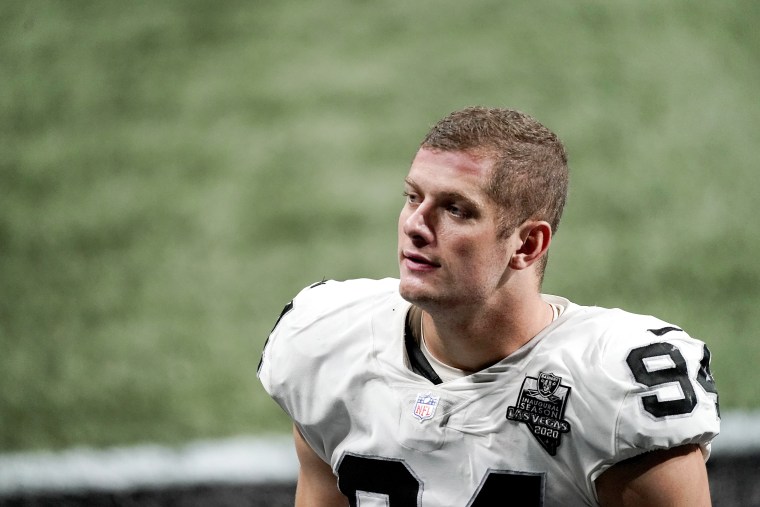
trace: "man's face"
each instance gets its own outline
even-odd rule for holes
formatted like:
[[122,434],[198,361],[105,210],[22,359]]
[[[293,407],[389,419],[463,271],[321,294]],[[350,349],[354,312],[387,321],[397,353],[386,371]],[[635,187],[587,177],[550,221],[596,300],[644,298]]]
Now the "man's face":
[[519,241],[515,233],[507,239],[499,236],[499,207],[485,192],[493,163],[490,159],[477,157],[464,152],[433,150],[422,148],[413,161],[405,184],[406,202],[400,214],[398,229],[398,250],[400,270],[400,294],[406,299],[425,308],[432,304],[441,308],[482,303],[500,287],[508,275],[508,263]]

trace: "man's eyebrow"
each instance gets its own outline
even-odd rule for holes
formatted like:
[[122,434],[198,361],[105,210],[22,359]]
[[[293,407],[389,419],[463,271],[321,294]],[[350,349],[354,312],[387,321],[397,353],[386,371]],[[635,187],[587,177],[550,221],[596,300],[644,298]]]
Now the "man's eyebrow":
[[[466,203],[469,203],[474,206],[478,206],[479,202],[472,198],[464,195],[457,191],[442,191],[437,195],[444,199],[451,201],[458,201]],[[404,180],[407,185],[416,189],[419,189],[419,186],[415,183],[413,179],[406,177]]]

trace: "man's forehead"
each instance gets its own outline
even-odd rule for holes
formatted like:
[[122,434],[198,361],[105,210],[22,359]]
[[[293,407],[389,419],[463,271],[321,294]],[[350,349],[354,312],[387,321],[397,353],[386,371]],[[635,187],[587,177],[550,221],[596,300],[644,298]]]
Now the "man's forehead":
[[465,199],[483,205],[491,199],[486,189],[489,184],[490,176],[493,165],[487,157],[477,157],[467,152],[420,149],[405,180],[406,184],[418,191],[427,192],[451,199]]
[[473,150],[461,151],[453,151],[429,148],[424,147],[419,149],[412,163],[412,170],[417,166],[423,166],[444,168],[448,168],[464,174],[479,175],[490,172],[490,170],[493,166],[493,159],[487,156]]

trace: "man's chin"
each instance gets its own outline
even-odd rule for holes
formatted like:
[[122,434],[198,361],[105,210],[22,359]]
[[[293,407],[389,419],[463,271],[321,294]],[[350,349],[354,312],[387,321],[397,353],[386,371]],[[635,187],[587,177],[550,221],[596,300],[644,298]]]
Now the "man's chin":
[[433,301],[434,299],[430,292],[429,288],[420,286],[402,281],[399,286],[399,293],[403,299],[413,304],[420,306],[424,305],[424,303]]

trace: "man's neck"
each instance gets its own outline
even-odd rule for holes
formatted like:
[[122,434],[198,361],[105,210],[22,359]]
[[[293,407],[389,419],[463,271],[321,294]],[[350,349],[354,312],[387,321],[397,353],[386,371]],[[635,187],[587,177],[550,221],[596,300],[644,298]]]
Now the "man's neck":
[[481,306],[472,308],[444,309],[429,308],[422,312],[421,326],[423,326],[426,343],[430,351],[439,361],[456,368],[468,371],[479,371],[507,357],[527,343],[554,320],[551,306],[543,300],[539,293],[530,296],[494,307]]

